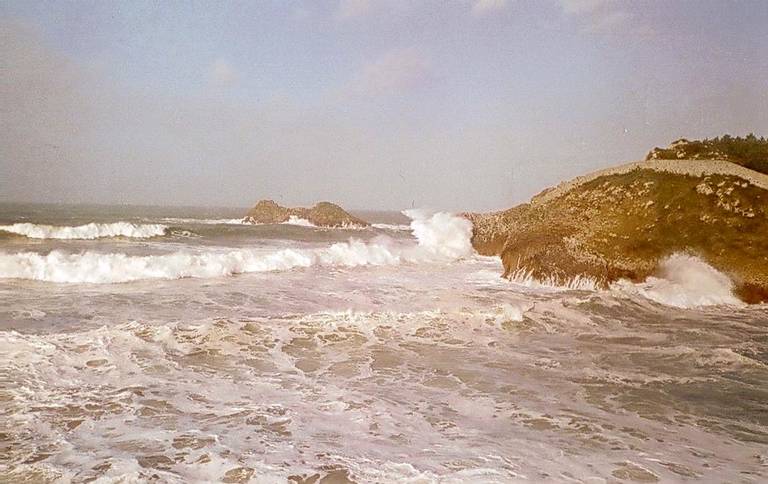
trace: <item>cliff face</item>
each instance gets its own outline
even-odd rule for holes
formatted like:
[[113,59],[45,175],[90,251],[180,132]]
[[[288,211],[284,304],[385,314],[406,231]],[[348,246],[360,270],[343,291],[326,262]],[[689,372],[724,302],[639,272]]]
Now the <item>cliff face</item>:
[[369,223],[350,214],[337,205],[329,202],[320,202],[310,208],[290,208],[281,206],[271,200],[261,200],[245,215],[244,222],[257,224],[274,224],[286,222],[292,217],[304,219],[319,227],[366,227]]
[[741,298],[749,302],[768,299],[768,191],[759,178],[748,179],[728,173],[685,173],[635,167],[628,170],[594,176],[534,197],[532,202],[499,213],[469,216],[475,226],[473,243],[480,254],[501,256],[507,277],[519,270],[529,271],[536,278],[563,281],[579,276],[588,276],[605,285],[620,278],[641,280],[654,272],[661,259],[675,252],[686,252],[699,256],[717,269],[731,277]]

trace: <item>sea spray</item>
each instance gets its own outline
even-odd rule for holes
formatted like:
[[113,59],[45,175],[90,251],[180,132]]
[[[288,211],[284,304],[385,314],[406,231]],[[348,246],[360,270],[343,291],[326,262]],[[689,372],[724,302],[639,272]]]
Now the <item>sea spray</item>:
[[468,256],[475,253],[471,243],[472,231],[472,223],[465,218],[445,212],[438,212],[431,215],[423,210],[414,209],[402,212],[412,220],[410,224],[413,234],[417,238],[419,246],[430,253],[452,259],[456,259]]
[[589,276],[579,275],[569,278],[562,278],[555,276],[551,276],[544,278],[538,278],[533,275],[533,271],[525,268],[519,268],[507,276],[507,279],[514,284],[530,288],[539,289],[569,290],[590,291],[594,291],[598,290],[599,285],[597,280]]
[[656,275],[649,277],[642,283],[634,284],[625,280],[620,281],[613,285],[613,289],[626,293],[636,293],[661,304],[682,308],[688,308],[719,305],[744,305],[733,293],[733,283],[726,275],[718,271],[700,258],[685,254],[676,253],[661,261]]
[[[616,294],[631,295],[639,295],[658,303],[679,308],[689,308],[720,305],[744,305],[733,293],[733,283],[728,277],[699,258],[685,254],[674,254],[661,261],[657,273],[638,284],[625,279],[617,281],[610,285],[610,290]],[[536,278],[530,270],[520,268],[509,275],[508,280],[514,284],[534,289],[598,291],[600,286],[595,279],[585,276],[578,276],[568,279],[561,279],[556,277]]]
[[282,223],[289,225],[293,225],[307,227],[317,227],[312,223],[306,219],[301,218],[294,215],[291,215],[288,220]]

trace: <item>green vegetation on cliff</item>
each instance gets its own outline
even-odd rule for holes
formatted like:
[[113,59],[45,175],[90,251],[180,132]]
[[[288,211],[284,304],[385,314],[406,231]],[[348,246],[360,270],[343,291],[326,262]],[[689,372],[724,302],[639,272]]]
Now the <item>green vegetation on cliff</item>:
[[674,142],[667,148],[655,148],[648,153],[646,160],[664,159],[669,160],[679,159],[698,160],[709,159],[730,161],[761,173],[768,174],[768,141],[763,137],[758,138],[754,134],[750,134],[745,137],[734,137],[727,135],[710,139],[694,140],[681,139]]
[[733,280],[739,296],[750,303],[768,298],[768,191],[740,177],[729,174],[698,176],[647,169],[635,169],[628,172],[598,176],[555,197],[539,203],[524,204],[496,214],[470,215],[475,227],[473,245],[483,254],[501,256],[507,277],[523,271],[538,279],[564,282],[580,276],[590,277],[604,286],[620,278],[640,281],[654,273],[661,259],[676,252],[686,252],[700,257]]

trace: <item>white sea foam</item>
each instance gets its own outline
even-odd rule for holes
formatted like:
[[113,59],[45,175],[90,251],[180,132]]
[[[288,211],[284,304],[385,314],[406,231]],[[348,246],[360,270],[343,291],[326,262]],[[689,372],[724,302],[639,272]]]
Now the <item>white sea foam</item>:
[[659,303],[680,308],[688,308],[719,305],[744,305],[733,293],[733,283],[726,275],[720,272],[699,258],[684,254],[674,254],[661,262],[657,275],[649,277],[643,283],[633,284],[628,281],[620,281],[612,286],[623,293],[638,293],[647,298]]
[[410,231],[412,227],[408,224],[391,224],[379,223],[375,223],[370,226],[377,229],[393,231]]
[[17,223],[10,225],[1,225],[0,230],[25,236],[29,238],[42,239],[84,239],[88,240],[109,237],[147,238],[164,235],[168,227],[160,224],[135,224],[127,222],[116,222],[114,223],[93,223],[77,226],[57,226],[26,223]]
[[313,228],[320,228],[324,230],[331,229],[354,230],[363,230],[367,228],[366,226],[351,224],[343,224],[339,226],[330,227],[318,226],[306,219],[291,215],[287,221],[280,223],[283,225],[290,225]]
[[500,315],[497,316],[497,320],[501,322],[508,321],[512,321],[519,322],[523,321],[525,313],[533,309],[533,303],[529,301],[517,301],[514,303],[506,303],[501,306],[500,311]]
[[571,278],[565,279],[554,277],[550,277],[543,279],[536,278],[531,271],[524,268],[520,268],[508,276],[508,279],[515,284],[529,288],[540,289],[573,290],[590,291],[594,291],[598,289],[598,285],[596,280],[588,276],[578,275]]
[[473,225],[468,219],[445,212],[439,212],[432,214],[422,210],[405,210],[404,214],[412,219],[410,226],[413,234],[417,239],[420,247],[429,252],[440,256],[457,259],[474,253],[471,241]]
[[183,251],[159,255],[131,256],[119,253],[99,253],[90,251],[73,254],[56,250],[44,255],[32,251],[10,254],[0,252],[0,278],[13,278],[65,283],[114,283],[148,279],[208,278],[255,272],[283,271],[299,267],[322,266],[351,267],[369,265],[394,265],[402,263],[447,262],[470,256],[473,252],[470,242],[471,226],[465,219],[445,213],[438,213],[431,216],[413,212],[413,225],[418,244],[399,244],[387,237],[378,237],[367,243],[356,239],[322,248],[310,249],[285,249],[269,252],[254,249],[210,250],[195,253]]
[[307,227],[316,227],[314,224],[307,220],[293,215],[291,215],[288,221],[282,223],[288,225],[293,225]]

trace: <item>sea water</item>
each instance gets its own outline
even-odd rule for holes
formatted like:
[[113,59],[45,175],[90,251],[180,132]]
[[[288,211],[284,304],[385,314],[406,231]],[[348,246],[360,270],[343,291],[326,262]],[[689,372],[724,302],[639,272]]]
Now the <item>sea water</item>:
[[580,283],[558,287],[526,277],[505,281],[499,259],[475,255],[469,242],[471,227],[466,220],[444,212],[358,213],[375,224],[363,230],[317,228],[301,220],[275,225],[241,224],[242,210],[139,207],[69,207],[0,205],[0,482],[287,482],[545,482],[764,482],[768,477],[768,308],[744,305],[733,297],[727,277],[689,255],[672,255],[657,276],[637,285],[624,281],[605,291]]

